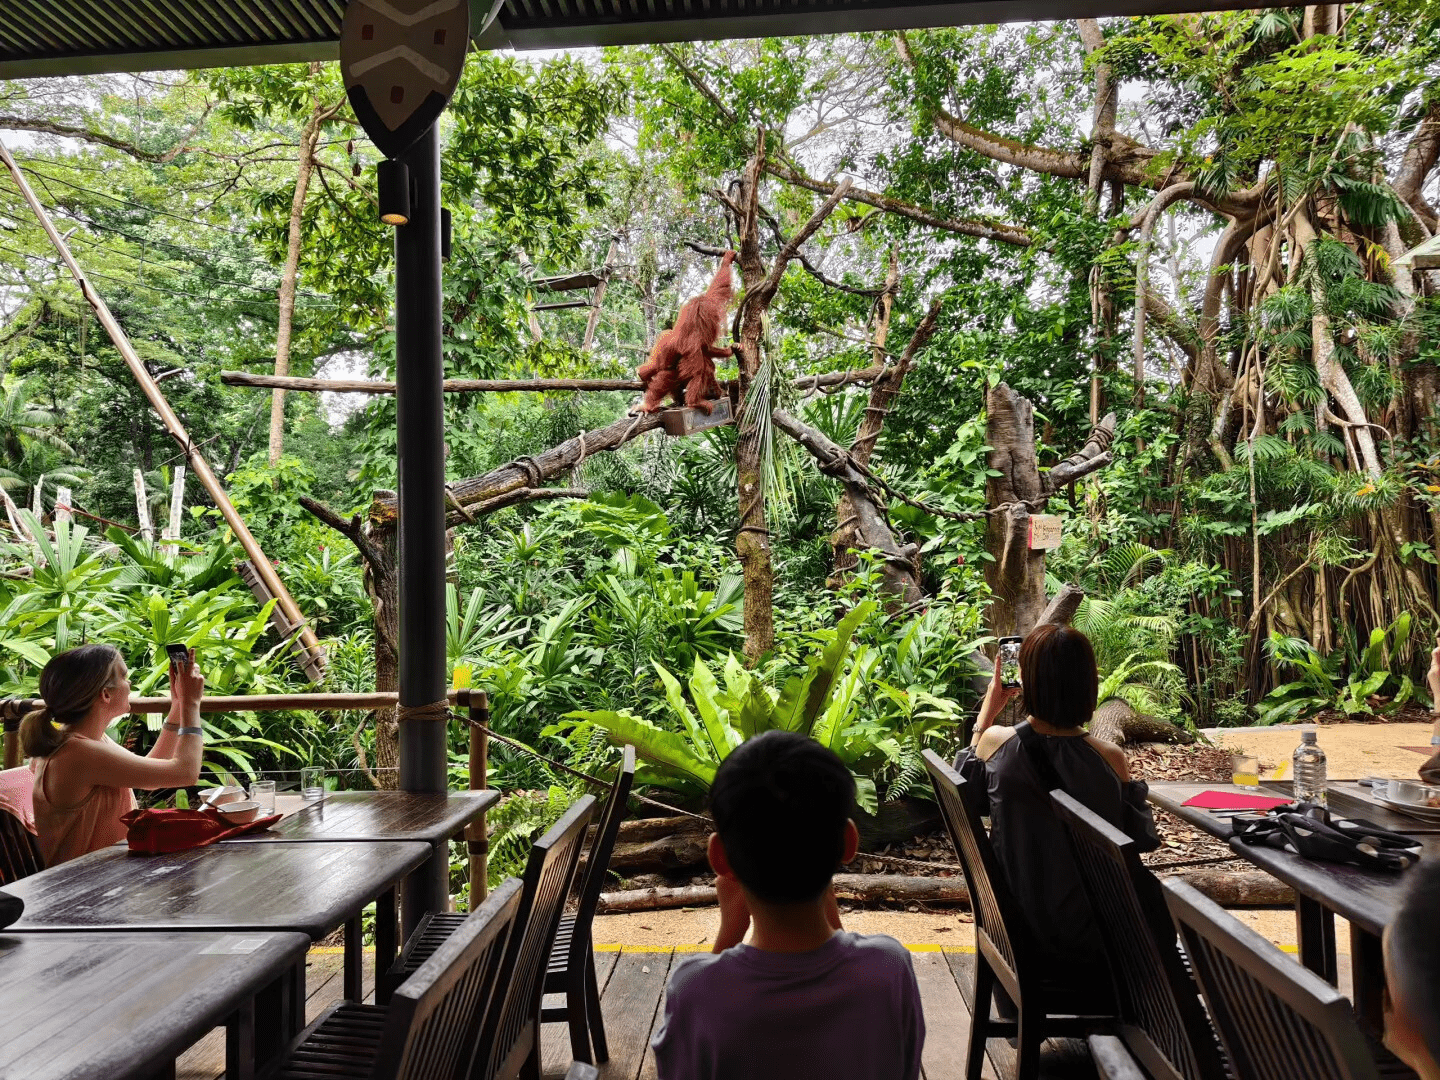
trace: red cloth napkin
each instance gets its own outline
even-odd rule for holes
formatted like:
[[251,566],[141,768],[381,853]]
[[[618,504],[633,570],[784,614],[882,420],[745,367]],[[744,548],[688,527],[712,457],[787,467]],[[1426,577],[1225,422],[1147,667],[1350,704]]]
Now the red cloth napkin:
[[1214,790],[1206,790],[1185,801],[1182,805],[1206,809],[1266,810],[1279,806],[1290,804],[1294,800],[1281,797],[1266,796]]
[[224,839],[263,830],[280,820],[281,815],[268,816],[237,826],[230,826],[214,815],[195,810],[171,809],[137,809],[122,815],[120,819],[127,827],[128,848],[132,853],[151,854],[166,854],[210,845]]

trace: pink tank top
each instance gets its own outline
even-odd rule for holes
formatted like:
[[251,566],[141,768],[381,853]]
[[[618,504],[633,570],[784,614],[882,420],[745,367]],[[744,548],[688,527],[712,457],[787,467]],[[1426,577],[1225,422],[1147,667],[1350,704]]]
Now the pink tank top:
[[[132,789],[95,785],[83,801],[71,807],[56,806],[45,793],[45,778],[48,766],[69,744],[69,739],[52,756],[33,760],[35,779],[33,793],[34,817],[39,844],[46,867],[51,867],[126,839],[127,830],[119,817],[138,806]],[[71,734],[70,739],[85,737]]]

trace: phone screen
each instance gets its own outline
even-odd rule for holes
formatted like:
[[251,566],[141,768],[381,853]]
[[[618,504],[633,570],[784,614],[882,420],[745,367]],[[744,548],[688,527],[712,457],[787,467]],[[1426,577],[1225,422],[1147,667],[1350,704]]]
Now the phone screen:
[[189,652],[186,646],[182,644],[168,644],[166,648],[171,663],[178,666],[183,667],[188,663],[189,657]]
[[1019,654],[1022,638],[1002,638],[999,644],[999,654],[1001,662],[1001,676],[1002,684],[1008,687],[1018,686],[1020,681],[1019,662]]

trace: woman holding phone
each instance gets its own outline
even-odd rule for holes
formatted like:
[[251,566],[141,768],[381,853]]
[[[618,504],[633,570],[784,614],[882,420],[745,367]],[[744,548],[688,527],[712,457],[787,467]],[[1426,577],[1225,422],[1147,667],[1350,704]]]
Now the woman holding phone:
[[126,839],[126,828],[118,819],[136,806],[133,789],[185,788],[198,782],[204,740],[199,709],[204,683],[190,649],[182,665],[172,658],[169,674],[172,696],[172,709],[150,753],[143,757],[125,750],[105,734],[110,722],[130,711],[130,684],[126,665],[119,651],[110,645],[90,644],[58,653],[43,668],[38,687],[46,705],[25,715],[20,728],[21,740],[35,776],[33,794],[35,821],[41,852],[47,868]]

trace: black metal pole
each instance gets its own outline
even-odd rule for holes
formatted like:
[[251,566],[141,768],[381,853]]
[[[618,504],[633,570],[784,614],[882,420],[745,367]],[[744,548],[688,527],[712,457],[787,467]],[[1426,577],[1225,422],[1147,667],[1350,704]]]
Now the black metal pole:
[[[442,702],[446,699],[445,511],[444,502],[445,463],[441,307],[441,239],[439,141],[434,124],[400,159],[408,166],[412,186],[409,222],[396,228],[396,390],[399,524],[399,702],[402,709]],[[447,789],[447,724],[423,718],[400,724],[400,787],[407,792],[438,792]],[[407,937],[425,912],[444,911],[448,898],[448,849],[441,845],[432,859],[409,877],[404,888],[403,919]]]

